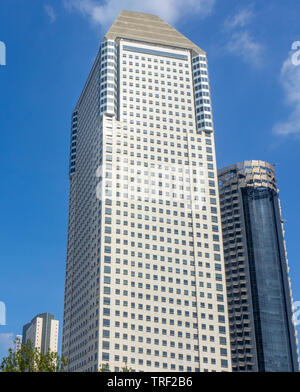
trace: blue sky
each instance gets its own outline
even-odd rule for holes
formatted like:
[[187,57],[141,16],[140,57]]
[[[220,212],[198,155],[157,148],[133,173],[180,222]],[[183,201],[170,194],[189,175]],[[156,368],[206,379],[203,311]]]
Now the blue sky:
[[52,312],[62,323],[68,203],[68,166],[70,115],[86,79],[105,31],[122,8],[158,14],[207,52],[213,101],[217,158],[219,168],[246,159],[259,159],[275,163],[286,232],[287,247],[294,301],[300,301],[300,266],[298,262],[299,222],[300,218],[299,201],[300,182],[299,169],[300,129],[300,64],[291,62],[293,53],[297,61],[296,50],[292,51],[292,44],[300,39],[300,3],[296,0],[249,1],[245,0],[150,0],[97,1],[89,0],[2,0],[0,8],[0,41],[5,42],[7,50],[6,66],[0,66],[0,125],[1,215],[0,236],[1,250],[0,301],[5,302],[7,310],[7,326],[0,326],[0,358],[5,355],[12,336],[21,332],[22,326],[39,312]]

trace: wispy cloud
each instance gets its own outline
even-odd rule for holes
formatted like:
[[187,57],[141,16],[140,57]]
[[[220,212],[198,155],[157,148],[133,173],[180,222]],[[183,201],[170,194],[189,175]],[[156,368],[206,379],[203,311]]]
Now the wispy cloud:
[[227,18],[224,24],[227,29],[233,29],[239,27],[244,27],[249,24],[249,22],[253,19],[254,15],[252,8],[243,8],[245,9],[240,9],[236,14]]
[[275,134],[280,135],[287,136],[291,135],[300,136],[300,64],[295,65],[292,60],[292,56],[295,52],[289,54],[289,56],[284,62],[281,69],[280,76],[280,82],[284,91],[285,101],[286,104],[291,107],[291,111],[289,116],[286,121],[280,122],[274,125],[273,130]]
[[262,64],[262,51],[263,53],[262,45],[257,42],[255,42],[251,36],[248,31],[240,31],[233,33],[228,41],[226,46],[226,50],[230,53],[238,56],[242,58],[246,63],[250,63],[256,67],[260,67]]
[[49,18],[51,23],[54,23],[56,20],[56,15],[52,6],[48,4],[45,4],[44,7],[45,11],[47,14]]
[[88,18],[90,22],[97,26],[106,27],[111,24],[122,9],[156,14],[169,23],[174,24],[180,19],[189,15],[196,15],[200,17],[205,17],[210,14],[216,1],[214,0],[142,0],[106,0],[104,3],[97,0],[64,0],[65,6],[70,10],[78,11],[84,16]]
[[260,43],[255,40],[249,31],[248,25],[250,24],[255,15],[252,8],[249,7],[241,9],[235,14],[227,18],[224,23],[224,29],[227,36],[227,41],[225,45],[225,50],[229,53],[240,57],[246,62],[256,67],[261,67],[263,63],[262,59],[263,51],[263,47]]

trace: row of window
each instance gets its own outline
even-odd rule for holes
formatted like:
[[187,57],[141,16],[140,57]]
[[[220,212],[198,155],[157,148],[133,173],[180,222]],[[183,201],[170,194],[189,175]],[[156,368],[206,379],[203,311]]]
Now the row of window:
[[[160,57],[161,58],[155,58],[157,57],[151,58],[152,57],[147,57],[147,61],[150,62],[163,64],[182,67],[188,68],[190,66],[186,63],[183,63],[179,61],[175,61],[171,62],[170,60],[166,60]],[[135,55],[125,53],[124,52],[122,56],[125,60],[127,58],[132,59],[146,61],[146,57],[135,54]]]
[[[151,361],[150,360],[138,359],[136,362],[136,358],[131,358],[130,361],[131,364],[135,364],[135,363],[141,366],[145,364],[145,365],[150,367],[153,366]],[[109,353],[102,352],[102,360],[106,362],[109,362],[110,358]],[[169,366],[171,370],[175,370],[177,365],[173,364],[169,365],[171,364],[164,363],[162,367],[166,369]],[[221,367],[224,368],[228,368],[228,361],[223,359],[221,359]],[[209,363],[209,358],[207,357],[201,357],[201,362],[205,363]],[[123,356],[122,359],[123,363],[128,363],[129,361],[127,356]],[[154,362],[154,367],[158,368],[162,366],[160,362]],[[121,360],[119,355],[115,355],[113,359],[117,362]],[[211,364],[215,365],[218,363],[217,362],[215,358],[211,358]],[[184,366],[179,365],[179,367],[177,364],[179,371],[184,371]],[[191,360],[192,362],[192,357],[190,356],[186,356],[186,360],[190,362]],[[198,363],[199,363],[199,359],[198,357],[194,357],[194,361]],[[183,356],[177,359],[184,360]],[[187,372],[188,371],[192,371],[191,368],[188,370],[188,366],[187,368]]]

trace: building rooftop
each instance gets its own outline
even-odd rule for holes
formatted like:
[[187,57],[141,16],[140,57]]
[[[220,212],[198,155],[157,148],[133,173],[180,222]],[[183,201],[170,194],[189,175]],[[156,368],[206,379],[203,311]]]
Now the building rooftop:
[[274,165],[264,161],[258,160],[249,160],[247,161],[239,162],[235,164],[222,168],[218,170],[218,175],[219,181],[224,182],[231,180],[234,182],[237,177],[240,185],[241,186],[264,187],[273,189],[276,193],[278,191],[276,183],[275,170]]
[[114,40],[118,38],[125,38],[145,42],[175,47],[185,48],[193,50],[196,54],[205,54],[205,52],[182,34],[175,29],[160,18],[155,15],[144,13],[122,10],[108,31],[105,35],[105,39]]

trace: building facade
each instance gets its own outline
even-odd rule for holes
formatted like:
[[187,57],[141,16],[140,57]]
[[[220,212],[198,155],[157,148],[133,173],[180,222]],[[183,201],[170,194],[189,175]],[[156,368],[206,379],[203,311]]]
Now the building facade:
[[296,331],[293,321],[291,284],[288,275],[289,270],[285,245],[283,223],[275,176],[274,166],[262,161],[246,161],[218,170],[225,261],[232,356],[232,365],[233,371],[257,371],[261,372],[284,371],[290,372],[298,370]]
[[59,321],[54,319],[54,316],[48,313],[39,314],[32,319],[30,323],[26,324],[23,328],[22,342],[23,346],[28,340],[32,343],[33,348],[38,348],[45,355],[49,350],[53,352],[57,352],[58,346]]
[[155,15],[122,11],[105,36],[88,79],[72,115],[70,162],[70,191],[62,353],[68,360],[68,371],[94,371],[107,362],[111,370],[119,371],[124,364],[138,371],[231,371],[231,365],[224,265],[211,102],[206,55],[204,51]]

